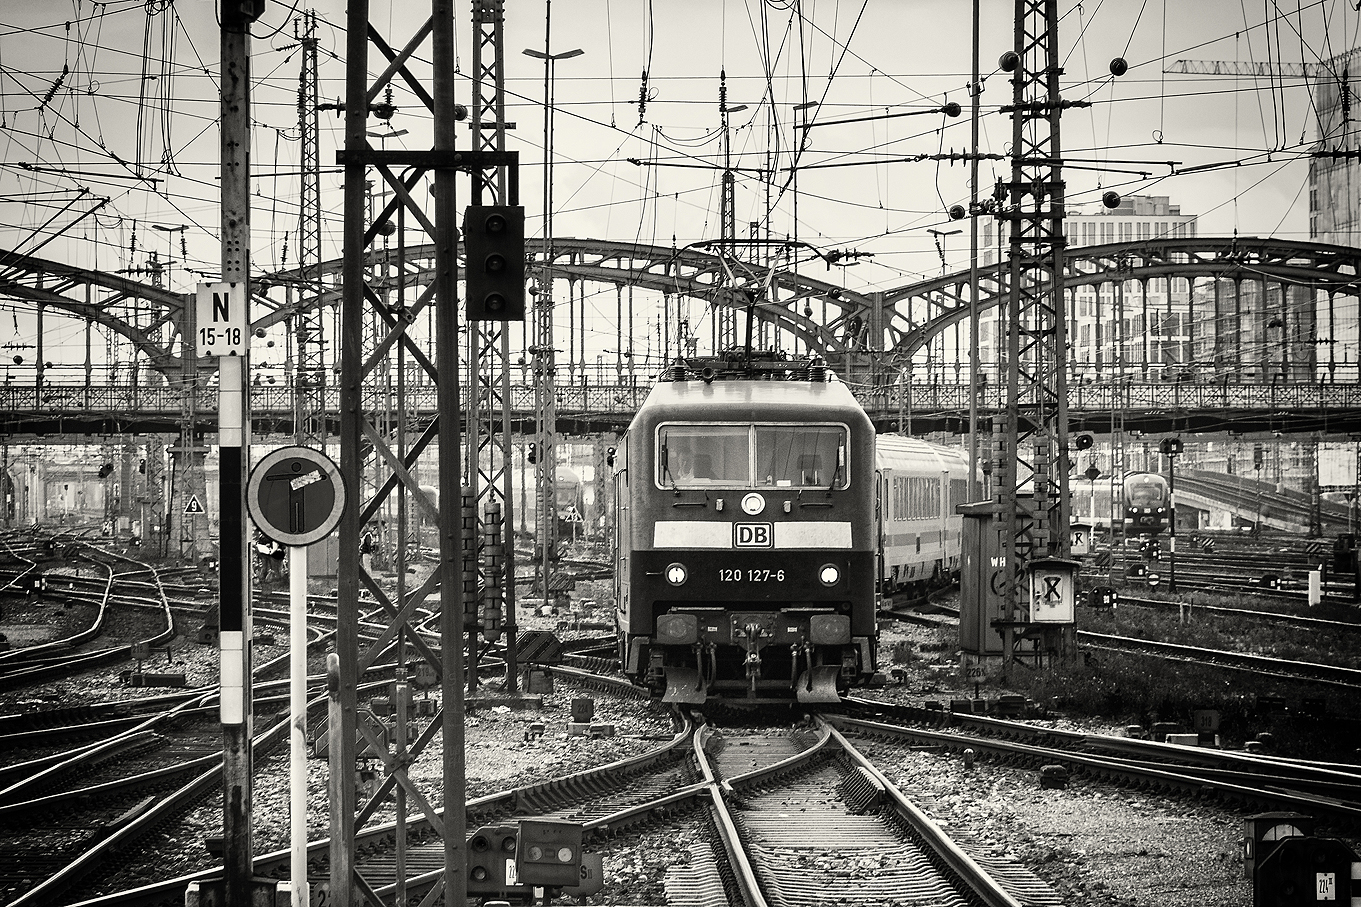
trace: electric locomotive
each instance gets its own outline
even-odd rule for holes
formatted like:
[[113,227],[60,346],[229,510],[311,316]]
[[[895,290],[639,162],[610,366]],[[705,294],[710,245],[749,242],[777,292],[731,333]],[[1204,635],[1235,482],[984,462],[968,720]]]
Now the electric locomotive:
[[1124,528],[1126,536],[1155,535],[1167,529],[1171,518],[1169,483],[1166,478],[1155,473],[1133,472],[1126,474],[1123,485]]
[[615,594],[619,655],[626,674],[669,702],[702,703],[710,696],[750,701],[836,702],[840,691],[867,682],[878,666],[875,611],[876,507],[875,432],[871,421],[847,387],[815,360],[792,361],[775,354],[737,355],[676,363],[650,392],[618,447],[615,459]]

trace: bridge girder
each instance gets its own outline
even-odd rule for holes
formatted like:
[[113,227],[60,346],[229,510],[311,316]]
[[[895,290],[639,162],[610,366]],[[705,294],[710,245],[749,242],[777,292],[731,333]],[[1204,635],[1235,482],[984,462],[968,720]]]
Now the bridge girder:
[[[563,238],[554,240],[553,272],[565,278],[646,290],[744,310],[748,300],[742,289],[771,286],[780,297],[778,306],[756,306],[755,317],[803,343],[813,351],[833,359],[852,350],[848,337],[852,324],[881,325],[883,334],[867,336],[865,346],[900,362],[969,315],[967,270],[897,287],[872,296],[784,269],[741,264],[741,286],[729,287],[720,257],[698,250],[589,239]],[[1252,237],[1200,237],[1109,244],[1068,249],[1064,286],[1073,288],[1123,280],[1214,277],[1273,281],[1304,286],[1334,294],[1361,295],[1361,249],[1299,241]],[[177,340],[191,296],[105,272],[4,252],[5,270],[0,273],[0,297],[36,303],[95,323],[132,341],[151,367],[168,375],[179,375],[183,366]],[[251,283],[256,313],[252,329],[265,329],[291,318],[305,302],[278,299],[279,291],[322,284],[321,305],[340,304],[342,259],[322,263],[319,278],[290,270],[261,275]],[[406,250],[404,282],[407,287],[427,285],[433,276],[433,248],[417,245]],[[1007,297],[1002,264],[980,268],[979,310],[985,312]],[[116,309],[136,299],[149,305],[151,321],[140,328],[118,318]],[[917,324],[906,319],[909,300],[927,300],[937,314]],[[830,317],[825,325],[802,314],[803,303],[815,301],[829,306]],[[376,249],[368,255],[368,270],[395,266],[395,256]],[[532,252],[530,271],[542,267],[541,251]],[[167,342],[155,335],[168,325],[176,336]]]
[[[1162,278],[1241,278],[1294,284],[1332,293],[1361,296],[1361,248],[1257,237],[1216,238],[1212,237],[1151,240],[1074,248],[1067,250],[1064,282],[1065,290],[1123,280],[1141,281]],[[940,315],[900,333],[891,351],[898,357],[910,356],[937,335],[969,316],[969,271],[962,271],[884,291],[885,305],[894,310],[908,299],[928,298],[939,304]],[[1005,282],[1000,277],[1007,267],[1006,261],[979,269],[979,310],[986,311],[1006,298]]]

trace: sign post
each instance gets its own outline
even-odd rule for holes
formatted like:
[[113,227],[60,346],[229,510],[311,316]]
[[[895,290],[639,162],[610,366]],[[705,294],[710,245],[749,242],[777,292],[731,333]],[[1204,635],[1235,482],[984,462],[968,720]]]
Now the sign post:
[[338,525],[348,496],[337,465],[321,451],[293,445],[269,453],[251,472],[247,486],[246,503],[253,519],[263,532],[289,548],[290,602],[290,867],[293,907],[307,907],[310,897],[307,869],[307,765],[306,761],[307,675],[307,611],[308,545],[328,535]]

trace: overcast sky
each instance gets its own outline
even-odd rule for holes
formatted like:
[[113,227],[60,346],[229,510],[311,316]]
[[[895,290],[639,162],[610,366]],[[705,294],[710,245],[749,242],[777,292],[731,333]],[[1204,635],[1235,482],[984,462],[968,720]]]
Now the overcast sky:
[[[555,234],[679,246],[718,237],[722,139],[718,106],[720,71],[726,70],[731,125],[738,234],[754,222],[777,237],[794,236],[823,250],[850,249],[873,255],[848,269],[806,264],[809,273],[859,289],[886,289],[940,272],[931,229],[956,229],[943,212],[969,198],[968,165],[906,159],[969,147],[970,4],[965,0],[784,0],[557,0],[552,9],[552,52],[584,51],[556,65]],[[177,261],[168,276],[172,288],[186,290],[218,270],[217,110],[218,46],[215,4],[206,0],[8,1],[0,7],[0,247],[107,270],[145,268],[147,250]],[[1065,99],[1091,103],[1063,114],[1062,137],[1070,206],[1094,208],[1103,190],[1163,196],[1200,219],[1200,233],[1308,238],[1307,154],[1315,138],[1314,115],[1301,78],[1199,78],[1166,72],[1179,59],[1313,64],[1351,49],[1361,17],[1346,0],[1087,0],[1060,0]],[[296,264],[298,138],[296,96],[300,55],[292,38],[299,5],[272,1],[253,29],[255,207],[253,253],[256,273]],[[544,0],[509,0],[504,24],[510,148],[521,151],[522,193],[532,236],[542,231],[544,63],[521,52],[546,45]],[[1007,154],[1011,126],[997,108],[1012,99],[996,60],[1013,45],[1013,2],[982,0],[983,154]],[[341,178],[332,166],[344,136],[339,116],[321,113],[325,258],[339,257]],[[390,126],[372,120],[373,143],[390,148],[429,148],[430,116],[400,83]],[[333,102],[343,96],[344,4],[319,2],[322,99]],[[400,47],[425,16],[425,4],[373,2],[370,19],[389,44]],[[458,2],[459,98],[470,104],[471,29]],[[967,267],[967,231],[945,241],[950,270]],[[1010,166],[1000,160],[982,166],[983,195]],[[949,100],[965,107],[955,120],[928,111]],[[1128,60],[1129,71],[1117,80],[1107,69],[1114,56]],[[152,224],[187,228],[183,236],[151,231]],[[796,116],[813,123],[801,148]],[[1179,169],[1224,164],[1182,176]]]

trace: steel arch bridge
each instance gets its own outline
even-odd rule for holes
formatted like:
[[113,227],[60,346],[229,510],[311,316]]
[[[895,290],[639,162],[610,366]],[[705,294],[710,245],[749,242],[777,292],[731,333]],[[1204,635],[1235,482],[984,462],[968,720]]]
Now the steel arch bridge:
[[[777,266],[753,265],[699,249],[558,237],[550,259],[538,248],[529,249],[531,272],[549,268],[555,280],[612,285],[621,294],[639,290],[661,295],[663,305],[689,299],[728,313],[750,311],[755,323],[786,348],[820,355],[852,381],[877,387],[897,381],[903,365],[968,320],[970,276],[967,270],[868,294]],[[1330,376],[1357,380],[1354,352],[1340,360],[1344,372],[1337,376],[1337,336],[1349,328],[1337,308],[1355,312],[1361,292],[1361,249],[1305,242],[1251,237],[1156,240],[1072,248],[1066,257],[1065,289],[1071,317],[1082,290],[1131,283],[1145,288],[1155,280],[1184,280],[1190,290],[1209,281],[1214,287],[1215,311],[1204,319],[1214,335],[1214,365],[1239,365],[1261,358],[1260,332],[1244,330],[1240,288],[1256,286],[1260,303],[1248,314],[1270,328],[1275,317],[1285,317],[1277,350],[1284,366],[1277,379],[1314,381],[1325,364],[1313,347],[1328,344]],[[0,296],[86,321],[130,342],[146,365],[172,384],[212,368],[184,357],[184,331],[193,297],[105,272],[4,252]],[[318,298],[298,269],[262,275],[253,281],[254,329],[260,332],[287,321]],[[377,291],[425,292],[433,280],[433,246],[370,251],[367,266]],[[1006,296],[1006,262],[979,268],[978,310],[989,314]],[[340,305],[342,259],[321,265],[322,306]],[[1221,303],[1234,305],[1235,334],[1220,337]],[[1197,321],[1192,303],[1190,346],[1209,341],[1193,334]],[[1280,314],[1267,307],[1271,299],[1279,300]],[[1216,289],[1226,282],[1234,287],[1231,294]],[[388,306],[400,318],[400,304]]]

